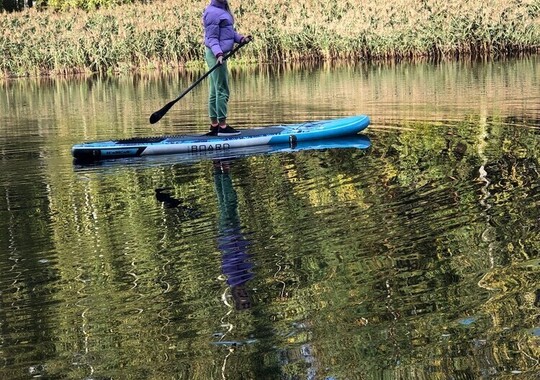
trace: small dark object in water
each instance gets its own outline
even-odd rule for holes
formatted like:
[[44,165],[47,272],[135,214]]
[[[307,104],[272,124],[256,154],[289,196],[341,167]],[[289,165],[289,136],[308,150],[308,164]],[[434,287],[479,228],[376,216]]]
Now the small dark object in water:
[[171,188],[156,188],[155,191],[155,196],[158,201],[163,203],[165,208],[171,209],[175,208],[181,211],[184,215],[184,217],[190,218],[194,218],[199,217],[201,213],[196,209],[188,205],[185,205],[183,200],[175,198],[170,194],[167,191],[171,190]]
[[453,152],[455,157],[458,161],[462,160],[465,155],[467,150],[467,146],[465,143],[461,142],[460,142],[454,147]]
[[159,188],[155,189],[155,195],[157,200],[163,203],[166,208],[174,208],[180,206],[182,203],[182,201],[177,199],[173,197],[168,193],[163,192],[171,189],[169,188]]

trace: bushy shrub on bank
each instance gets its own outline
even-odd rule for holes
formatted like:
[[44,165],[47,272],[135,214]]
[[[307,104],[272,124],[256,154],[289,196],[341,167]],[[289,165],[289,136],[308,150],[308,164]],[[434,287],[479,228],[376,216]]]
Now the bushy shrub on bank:
[[[230,0],[236,18],[238,31],[253,34],[255,41],[243,49],[241,55],[243,59],[259,61],[321,59],[371,60],[392,58],[405,59],[420,57],[455,57],[463,55],[493,56],[538,51],[540,44],[540,0],[497,0],[472,2],[464,0],[397,0],[390,2],[383,0],[340,0],[324,2],[316,0],[253,0],[249,2]],[[146,4],[140,3],[99,8],[94,11],[74,10],[60,12],[49,9],[41,10],[31,9],[21,12],[0,14],[0,28],[4,31],[0,36],[0,72],[4,75],[31,75],[88,72],[110,72],[172,67],[203,59],[201,13],[208,0],[164,0]]]

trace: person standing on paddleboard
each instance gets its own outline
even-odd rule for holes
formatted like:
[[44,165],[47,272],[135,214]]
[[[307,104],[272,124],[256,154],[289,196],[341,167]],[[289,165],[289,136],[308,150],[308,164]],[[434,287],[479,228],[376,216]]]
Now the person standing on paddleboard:
[[209,115],[211,122],[210,130],[207,135],[222,136],[233,136],[241,133],[230,126],[226,123],[228,108],[229,92],[227,63],[222,57],[233,49],[235,43],[245,44],[252,40],[252,36],[244,36],[236,32],[234,25],[234,19],[227,0],[211,0],[210,4],[206,7],[203,14],[204,38],[206,49],[205,57],[209,68],[219,64],[220,66],[211,73],[209,83]]

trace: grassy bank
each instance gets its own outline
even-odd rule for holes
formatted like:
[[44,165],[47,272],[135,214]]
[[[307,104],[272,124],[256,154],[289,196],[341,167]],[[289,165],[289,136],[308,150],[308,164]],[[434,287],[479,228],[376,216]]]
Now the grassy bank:
[[[322,2],[315,0],[254,0],[250,2],[231,0],[239,32],[253,34],[255,41],[244,49],[240,55],[243,59],[261,61],[319,59],[342,59],[365,60],[393,58],[408,59],[419,57],[456,57],[466,55],[496,56],[540,51],[540,0],[497,0],[472,2],[464,0],[396,0],[389,3],[384,0],[339,0],[331,2]],[[0,37],[0,75],[7,76],[61,74],[84,72],[109,72],[169,68],[200,61],[202,57],[202,31],[200,15],[208,0],[165,0],[149,4],[127,5],[86,13],[82,11],[59,12],[30,10],[20,13],[0,14],[0,28],[4,31]]]

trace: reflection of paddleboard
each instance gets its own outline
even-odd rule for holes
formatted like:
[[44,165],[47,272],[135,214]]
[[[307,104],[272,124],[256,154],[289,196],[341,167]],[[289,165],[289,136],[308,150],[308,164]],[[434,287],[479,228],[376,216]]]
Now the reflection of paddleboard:
[[241,135],[223,137],[219,136],[193,135],[186,135],[128,139],[93,142],[77,144],[72,147],[72,154],[76,159],[92,161],[115,158],[165,154],[219,151],[253,146],[283,144],[294,144],[306,141],[326,139],[356,134],[367,127],[370,122],[368,115],[357,116],[323,121],[241,130]]
[[104,159],[97,161],[74,160],[79,170],[88,167],[119,165],[134,165],[149,166],[174,163],[185,163],[187,164],[207,159],[214,160],[222,160],[240,158],[250,156],[274,153],[284,153],[308,150],[342,149],[346,148],[365,149],[369,148],[371,144],[370,140],[367,136],[359,134],[331,139],[307,141],[301,142],[294,144],[284,144],[253,146],[244,148],[235,148],[226,150],[198,151],[187,153],[169,155],[147,156],[138,158]]

